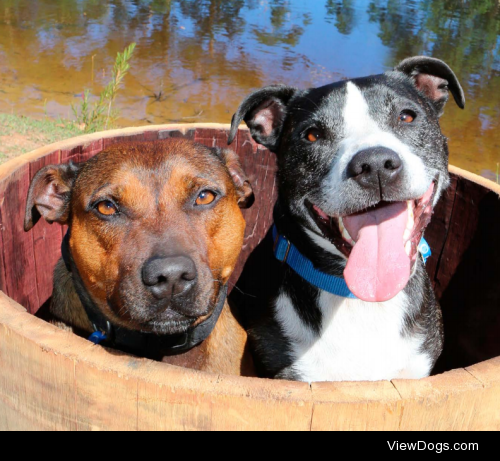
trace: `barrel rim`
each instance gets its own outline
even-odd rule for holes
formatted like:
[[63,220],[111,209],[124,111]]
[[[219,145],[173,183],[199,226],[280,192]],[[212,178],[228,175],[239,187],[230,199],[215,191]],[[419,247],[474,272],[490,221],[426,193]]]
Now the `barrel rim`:
[[399,403],[414,400],[442,398],[450,393],[456,394],[500,383],[500,357],[462,369],[458,369],[420,380],[399,380],[372,382],[338,382],[316,383],[310,385],[305,383],[242,377],[217,375],[201,371],[186,369],[145,359],[132,357],[126,354],[96,346],[84,339],[50,324],[30,314],[21,306],[0,291],[0,325],[7,330],[9,335],[18,335],[44,352],[63,356],[73,361],[87,364],[103,372],[113,372],[127,379],[134,379],[159,386],[168,386],[174,383],[176,387],[190,391],[240,396],[250,395],[268,399],[291,402],[336,403],[354,404],[377,401]]

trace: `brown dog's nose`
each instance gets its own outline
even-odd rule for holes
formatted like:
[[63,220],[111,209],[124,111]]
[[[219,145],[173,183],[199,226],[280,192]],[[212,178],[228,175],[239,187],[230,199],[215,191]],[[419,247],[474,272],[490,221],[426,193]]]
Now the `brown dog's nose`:
[[196,284],[197,276],[197,272],[195,264],[191,258],[183,256],[178,256],[174,257],[159,257],[153,258],[147,261],[143,268],[142,273],[143,282],[156,299],[161,300],[188,293]]
[[395,182],[400,176],[403,170],[403,164],[399,155],[390,149],[382,147],[367,149],[360,152],[355,155],[347,168],[347,177],[353,179],[365,188],[383,188]]

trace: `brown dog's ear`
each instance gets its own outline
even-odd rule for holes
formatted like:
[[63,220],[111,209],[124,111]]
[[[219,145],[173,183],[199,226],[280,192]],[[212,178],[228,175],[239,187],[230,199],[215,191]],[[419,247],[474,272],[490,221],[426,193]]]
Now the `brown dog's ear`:
[[400,63],[395,70],[403,73],[412,78],[417,89],[432,101],[438,112],[439,116],[443,115],[445,106],[449,98],[449,92],[451,92],[457,104],[461,109],[465,109],[465,95],[458,79],[452,69],[444,62],[438,59],[420,56],[407,59]]
[[47,166],[38,172],[31,183],[27,200],[24,227],[26,232],[30,231],[42,217],[51,224],[55,222],[62,224],[66,224],[69,216],[69,204],[73,185],[79,171],[79,166],[72,163],[68,164]]
[[276,152],[284,121],[286,117],[288,103],[298,91],[294,88],[283,86],[271,86],[262,89],[252,94],[242,103],[237,112],[233,117],[231,129],[228,144],[232,144],[236,136],[240,124],[244,120],[249,128],[252,136],[257,143],[263,145],[271,151]]
[[249,208],[253,205],[255,198],[252,186],[239,161],[237,154],[231,150],[227,149],[217,149],[217,154],[225,164],[231,176],[236,188],[239,199],[238,200],[238,205],[243,209]]

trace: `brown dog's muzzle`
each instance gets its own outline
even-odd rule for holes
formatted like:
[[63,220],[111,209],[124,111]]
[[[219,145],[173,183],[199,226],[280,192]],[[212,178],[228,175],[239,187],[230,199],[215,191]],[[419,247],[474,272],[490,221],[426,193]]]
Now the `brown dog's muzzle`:
[[[191,298],[190,293],[194,291],[198,278],[198,274],[196,266],[194,262],[190,257],[184,256],[175,256],[173,257],[155,257],[148,260],[144,265],[142,269],[142,280],[146,288],[159,303],[154,304],[152,308],[156,310],[156,314],[162,313],[172,304],[172,300],[176,298],[183,298],[187,299]],[[179,303],[177,309],[179,313],[189,317],[196,317],[200,314],[195,312],[194,306],[189,303]]]

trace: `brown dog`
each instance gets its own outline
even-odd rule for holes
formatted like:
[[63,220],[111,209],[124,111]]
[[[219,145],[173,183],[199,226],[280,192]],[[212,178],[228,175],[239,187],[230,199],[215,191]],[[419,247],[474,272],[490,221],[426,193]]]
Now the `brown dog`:
[[113,146],[85,163],[48,166],[38,172],[31,185],[27,203],[25,230],[29,232],[40,218],[70,226],[63,246],[63,257],[55,270],[54,291],[50,311],[53,321],[72,327],[74,331],[87,336],[97,330],[102,331],[108,344],[134,354],[211,372],[251,375],[251,360],[246,352],[246,334],[232,314],[226,301],[227,284],[237,262],[243,243],[245,224],[240,208],[251,206],[253,191],[234,153],[228,150],[210,149],[186,140],[167,140],[158,142],[134,143]]

